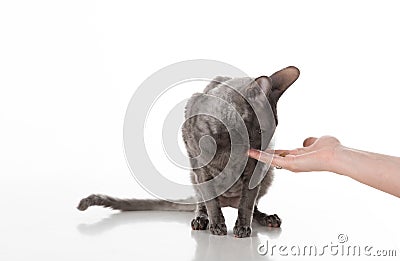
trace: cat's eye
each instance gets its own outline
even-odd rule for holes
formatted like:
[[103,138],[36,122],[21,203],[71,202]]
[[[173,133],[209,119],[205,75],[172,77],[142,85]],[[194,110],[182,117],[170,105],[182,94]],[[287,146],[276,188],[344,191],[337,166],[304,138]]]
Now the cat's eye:
[[258,134],[262,134],[264,131],[260,129],[256,130],[258,131]]

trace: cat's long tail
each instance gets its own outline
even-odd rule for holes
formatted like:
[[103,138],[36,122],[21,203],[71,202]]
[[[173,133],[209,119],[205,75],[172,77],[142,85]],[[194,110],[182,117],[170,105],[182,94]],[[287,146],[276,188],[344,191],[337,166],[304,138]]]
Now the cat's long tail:
[[116,210],[127,211],[147,211],[151,210],[166,211],[194,211],[197,206],[194,204],[188,204],[183,202],[189,202],[193,200],[182,200],[182,203],[176,202],[178,203],[168,201],[151,199],[121,199],[105,195],[97,194],[93,194],[82,199],[79,204],[77,208],[82,211],[86,210],[89,206],[99,206],[108,207]]

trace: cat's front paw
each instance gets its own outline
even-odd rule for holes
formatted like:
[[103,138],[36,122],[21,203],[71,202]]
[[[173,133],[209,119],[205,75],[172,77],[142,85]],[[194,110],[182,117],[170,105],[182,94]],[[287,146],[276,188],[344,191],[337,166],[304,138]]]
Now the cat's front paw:
[[206,230],[208,226],[209,222],[208,217],[206,216],[198,216],[191,221],[191,226],[193,230]]
[[223,223],[217,223],[215,224],[210,224],[210,228],[209,228],[212,234],[217,235],[226,235],[227,233],[227,228],[225,224]]
[[239,238],[250,237],[252,231],[250,226],[245,226],[235,225],[233,232],[234,236]]
[[282,222],[281,220],[277,214],[272,214],[274,215],[265,215],[267,216],[263,217],[262,224],[263,225],[270,227],[276,227],[274,228],[280,227]]

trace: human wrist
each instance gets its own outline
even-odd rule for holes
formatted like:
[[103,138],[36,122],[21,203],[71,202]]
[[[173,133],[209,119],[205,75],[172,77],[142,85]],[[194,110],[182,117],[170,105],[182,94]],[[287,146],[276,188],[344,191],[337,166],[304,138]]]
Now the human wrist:
[[346,156],[345,155],[349,148],[346,147],[341,144],[335,147],[334,147],[332,151],[331,156],[328,161],[327,167],[327,171],[328,171],[343,175],[347,172],[343,170],[343,168],[345,164],[345,160]]

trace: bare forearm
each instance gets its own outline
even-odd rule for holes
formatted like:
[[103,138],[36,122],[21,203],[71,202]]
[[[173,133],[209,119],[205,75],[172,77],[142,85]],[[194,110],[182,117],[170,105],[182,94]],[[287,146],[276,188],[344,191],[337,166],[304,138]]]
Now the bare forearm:
[[393,195],[400,197],[400,158],[391,156],[357,150],[345,147],[340,147],[335,151],[330,168],[329,170],[352,178],[360,182]]

